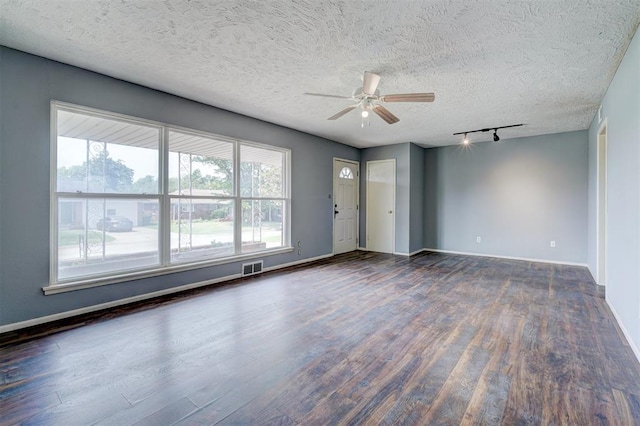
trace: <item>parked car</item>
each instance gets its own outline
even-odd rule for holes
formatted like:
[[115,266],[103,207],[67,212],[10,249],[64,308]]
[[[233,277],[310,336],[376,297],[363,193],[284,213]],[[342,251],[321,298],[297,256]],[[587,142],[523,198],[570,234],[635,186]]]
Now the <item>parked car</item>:
[[124,232],[128,231],[132,231],[133,226],[133,222],[129,219],[125,217],[121,216],[109,216],[101,219],[97,222],[96,227],[98,229],[112,232],[116,231],[120,231]]

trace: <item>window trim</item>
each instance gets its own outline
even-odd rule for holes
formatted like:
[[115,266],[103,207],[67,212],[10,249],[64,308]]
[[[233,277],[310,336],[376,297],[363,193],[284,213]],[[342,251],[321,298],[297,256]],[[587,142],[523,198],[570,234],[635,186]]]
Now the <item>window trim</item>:
[[[50,224],[49,241],[50,257],[49,284],[42,288],[46,295],[112,284],[241,261],[255,258],[292,252],[291,237],[291,149],[245,140],[140,118],[59,101],[54,100],[50,102]],[[170,231],[170,210],[171,200],[176,197],[168,194],[169,182],[169,166],[168,162],[170,149],[169,131],[181,132],[232,143],[233,147],[234,177],[234,195],[214,197],[234,200],[237,205],[234,209],[234,255],[187,262],[171,262]],[[158,161],[158,194],[69,193],[57,191],[57,151],[58,127],[57,118],[59,109],[86,115],[158,128],[159,132]],[[66,197],[74,197],[86,199],[99,198],[128,198],[157,200],[162,213],[158,227],[158,264],[151,267],[144,267],[69,279],[58,280],[58,200]],[[244,197],[240,196],[240,149],[242,145],[277,151],[283,154],[283,198]],[[241,203],[249,199],[268,200],[278,200],[283,202],[283,245],[279,247],[246,253],[241,253],[242,237],[242,214]],[[201,196],[181,197],[177,198],[212,198]]]

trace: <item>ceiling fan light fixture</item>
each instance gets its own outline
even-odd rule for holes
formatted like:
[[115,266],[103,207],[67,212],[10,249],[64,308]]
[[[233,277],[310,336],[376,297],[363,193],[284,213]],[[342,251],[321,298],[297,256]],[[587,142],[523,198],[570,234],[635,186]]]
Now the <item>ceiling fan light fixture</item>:
[[369,112],[367,110],[363,110],[361,113],[361,114],[363,118],[367,118],[369,116]]

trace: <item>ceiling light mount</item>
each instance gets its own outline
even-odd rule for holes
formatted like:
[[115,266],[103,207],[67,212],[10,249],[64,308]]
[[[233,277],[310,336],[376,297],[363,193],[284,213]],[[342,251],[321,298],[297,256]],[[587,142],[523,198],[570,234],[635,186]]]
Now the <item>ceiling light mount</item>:
[[515,127],[523,126],[525,124],[519,124],[510,125],[493,127],[486,128],[473,130],[469,130],[461,132],[454,133],[453,135],[459,135],[464,134],[463,144],[469,144],[468,133],[483,132],[488,132],[493,130],[493,140],[497,143],[500,139],[497,133],[498,129],[510,128]]

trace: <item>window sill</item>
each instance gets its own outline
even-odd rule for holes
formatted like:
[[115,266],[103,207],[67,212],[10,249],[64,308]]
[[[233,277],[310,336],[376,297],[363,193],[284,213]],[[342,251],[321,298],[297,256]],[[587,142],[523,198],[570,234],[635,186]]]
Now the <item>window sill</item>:
[[183,264],[177,264],[166,267],[159,267],[154,269],[136,272],[132,272],[104,277],[90,279],[56,284],[51,284],[42,288],[45,295],[50,295],[107,285],[164,275],[208,267],[237,262],[268,256],[292,252],[294,247],[284,247],[276,249],[244,254],[202,262]]

